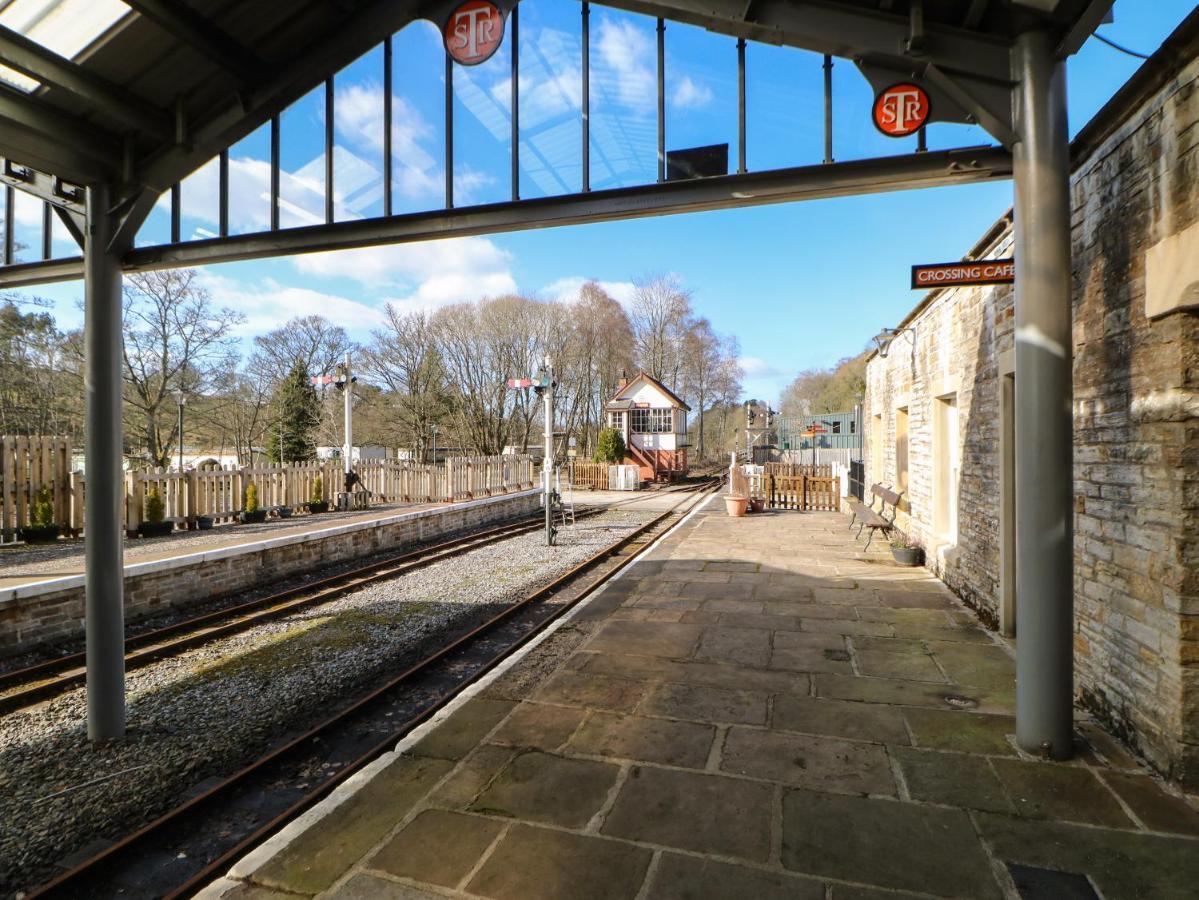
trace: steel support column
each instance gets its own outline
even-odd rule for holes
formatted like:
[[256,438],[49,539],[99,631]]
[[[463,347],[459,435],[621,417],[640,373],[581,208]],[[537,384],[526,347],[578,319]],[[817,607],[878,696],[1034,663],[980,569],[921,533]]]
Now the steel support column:
[[1013,149],[1015,192],[1015,350],[1017,662],[1017,742],[1026,750],[1061,760],[1072,755],[1073,709],[1073,520],[1070,194],[1065,64],[1055,56],[1055,44],[1046,32],[1029,32],[1019,37],[1013,50],[1014,110],[1019,141]]
[[87,188],[86,205],[87,213],[85,251],[85,451],[86,495],[85,581],[88,732],[90,740],[121,738],[125,730],[123,603],[123,545],[119,511],[123,498],[122,443],[122,319],[121,266],[118,256],[107,249],[117,223],[110,211],[110,193],[104,184]]

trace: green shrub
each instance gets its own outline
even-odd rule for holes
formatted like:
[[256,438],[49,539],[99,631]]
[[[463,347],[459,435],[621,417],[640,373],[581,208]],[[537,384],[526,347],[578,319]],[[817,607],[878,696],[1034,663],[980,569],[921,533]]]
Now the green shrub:
[[624,458],[626,449],[621,429],[609,427],[601,430],[598,437],[597,446],[594,458],[596,462],[620,463]]
[[311,491],[310,501],[316,503],[324,502],[324,493],[323,480],[322,475],[316,475],[312,484]]
[[48,487],[42,487],[37,493],[33,504],[31,524],[37,527],[49,527],[55,525],[53,502],[52,495]]
[[157,487],[152,485],[146,496],[145,505],[145,520],[150,523],[157,524],[164,521],[165,513],[165,505]]
[[244,510],[247,513],[253,513],[258,511],[259,507],[257,489],[255,483],[251,482],[246,486]]

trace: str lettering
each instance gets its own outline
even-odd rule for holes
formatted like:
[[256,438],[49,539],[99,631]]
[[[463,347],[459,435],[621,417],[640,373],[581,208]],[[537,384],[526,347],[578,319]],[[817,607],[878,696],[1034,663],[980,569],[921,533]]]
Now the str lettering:
[[493,8],[489,5],[482,5],[459,11],[453,16],[450,27],[453,33],[454,49],[460,52],[452,54],[457,58],[466,62],[475,60],[487,53],[489,55],[496,39],[494,35],[495,23],[493,19]]
[[884,97],[881,106],[881,124],[892,130],[905,133],[919,127],[919,123],[923,121],[924,103],[919,91],[913,89],[897,91]]

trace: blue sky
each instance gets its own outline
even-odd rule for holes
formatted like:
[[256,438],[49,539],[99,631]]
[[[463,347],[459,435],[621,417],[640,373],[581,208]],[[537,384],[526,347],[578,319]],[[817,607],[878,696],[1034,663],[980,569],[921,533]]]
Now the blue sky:
[[[917,300],[907,286],[911,263],[958,258],[1011,203],[1010,183],[996,183],[602,224],[209,267],[203,278],[217,301],[244,311],[246,340],[298,314],[318,312],[344,325],[356,339],[367,340],[387,302],[424,307],[512,291],[566,298],[588,277],[602,282],[619,298],[627,298],[634,279],[653,273],[675,273],[693,293],[695,308],[741,341],[747,395],[774,401],[795,372],[858,352],[883,325],[894,325]],[[564,0],[521,0],[521,196],[533,197],[579,190],[579,4]],[[592,188],[645,183],[656,178],[655,22],[592,5]],[[395,37],[394,209],[400,212],[439,208],[444,198],[443,53],[435,27],[420,22]],[[747,54],[748,168],[756,170],[819,162],[822,156],[820,56],[750,43]],[[685,26],[667,24],[667,148],[728,142],[736,166],[736,56],[734,40]],[[510,39],[482,67],[454,69],[456,205],[496,201],[510,196]],[[342,72],[336,80],[335,182],[339,220],[382,213],[382,51],[375,50]],[[323,88],[296,103],[282,117],[282,218],[284,226],[323,220]],[[915,141],[885,139],[869,124],[870,88],[849,62],[836,62],[834,155],[840,160],[908,152]],[[1135,70],[1140,62],[1091,39],[1069,65],[1071,131],[1077,131]],[[259,231],[268,221],[269,137],[265,127],[231,149],[231,230]],[[1190,0],[1116,1],[1114,22],[1100,32],[1143,53],[1153,51],[1193,7]],[[216,229],[216,163],[200,169],[184,185],[184,236],[210,236]],[[979,128],[939,124],[928,129],[931,149],[992,142]],[[36,289],[54,302],[64,325],[78,325],[79,283]],[[40,210],[23,203],[18,241],[39,247]],[[169,217],[165,205],[154,213],[138,237],[143,245],[166,240]]]

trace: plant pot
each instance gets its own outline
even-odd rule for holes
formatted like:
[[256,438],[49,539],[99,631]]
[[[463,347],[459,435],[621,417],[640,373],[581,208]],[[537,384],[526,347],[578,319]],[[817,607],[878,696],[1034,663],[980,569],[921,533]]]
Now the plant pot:
[[312,501],[307,504],[308,512],[314,514],[324,513],[328,511],[329,507],[328,501]]
[[167,520],[162,522],[143,522],[138,525],[138,535],[143,538],[162,537],[171,534],[175,524]]
[[293,513],[292,507],[288,506],[279,506],[276,510],[278,517],[282,519],[286,519],[291,517]]
[[251,511],[243,511],[239,513],[239,521],[243,524],[259,524],[265,522],[267,515],[267,510],[263,509]]
[[761,497],[755,497],[750,499],[749,506],[749,511],[753,513],[760,513],[764,511],[765,507],[765,498]]
[[923,549],[919,547],[898,547],[892,546],[891,551],[893,558],[898,565],[910,567],[919,566],[923,560]]
[[742,517],[746,515],[749,499],[745,497],[726,495],[725,500],[727,514],[731,517]]
[[205,516],[200,516],[195,519],[198,530],[210,530],[215,526],[215,521],[213,517]]
[[18,537],[25,542],[31,544],[42,544],[55,542],[59,537],[62,527],[56,524],[41,526],[27,526],[18,530]]

